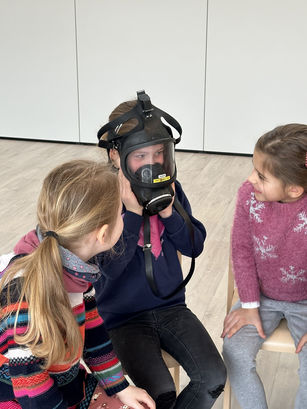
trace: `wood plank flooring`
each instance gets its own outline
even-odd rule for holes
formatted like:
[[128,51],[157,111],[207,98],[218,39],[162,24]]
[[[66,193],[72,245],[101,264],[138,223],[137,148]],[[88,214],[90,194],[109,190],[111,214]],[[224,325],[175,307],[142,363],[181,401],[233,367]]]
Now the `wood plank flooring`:
[[[195,217],[203,222],[207,230],[207,238],[203,253],[197,260],[195,273],[187,289],[187,303],[205,325],[220,351],[223,345],[220,336],[226,306],[226,290],[229,248],[229,238],[237,190],[242,181],[246,178],[251,169],[251,157],[183,152],[176,152],[178,177],[190,201]],[[105,159],[105,152],[93,145],[84,145],[20,140],[0,139],[0,249],[0,255],[11,251],[14,244],[23,234],[35,226],[35,214],[36,202],[43,178],[53,167],[67,160],[79,158]],[[297,371],[298,364],[296,355],[273,353],[260,351],[257,361],[260,375],[264,382],[270,409],[289,409],[294,407],[294,398],[298,383]],[[188,272],[190,264],[189,259],[183,259],[184,272]],[[214,405],[214,409],[222,409],[222,395]],[[181,387],[185,386],[188,380],[182,370]],[[232,409],[239,409],[238,404],[233,400]]]

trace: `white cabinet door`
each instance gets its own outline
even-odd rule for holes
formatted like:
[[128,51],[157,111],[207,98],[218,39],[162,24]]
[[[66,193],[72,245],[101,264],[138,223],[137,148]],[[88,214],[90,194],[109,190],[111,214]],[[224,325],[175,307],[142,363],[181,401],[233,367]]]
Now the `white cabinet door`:
[[96,135],[100,126],[107,122],[109,113],[121,102],[135,98],[137,90],[144,89],[151,98],[153,104],[173,115],[181,123],[183,130],[182,142],[176,146],[180,149],[203,150],[204,89],[206,28],[206,12],[207,2],[203,0],[184,1],[172,0],[118,0],[114,1],[104,0],[76,0],[79,86],[80,98],[80,138],[82,142],[97,142]]
[[278,125],[293,122],[307,123],[307,23],[307,2],[303,0],[260,0],[256,1],[246,0],[215,0],[208,3],[207,60],[205,114],[205,150],[225,152],[252,153],[254,145],[259,136]]
[[79,141],[76,53],[74,0],[0,0],[0,136],[65,141]]

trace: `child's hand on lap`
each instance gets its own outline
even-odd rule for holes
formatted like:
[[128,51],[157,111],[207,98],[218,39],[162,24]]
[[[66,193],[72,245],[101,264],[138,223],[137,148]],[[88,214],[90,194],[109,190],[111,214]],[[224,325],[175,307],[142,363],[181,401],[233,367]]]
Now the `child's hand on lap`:
[[223,338],[227,335],[229,339],[242,327],[248,325],[254,325],[256,328],[260,337],[266,338],[262,326],[261,320],[259,314],[258,308],[245,309],[241,308],[229,313],[226,317],[224,321],[224,325],[223,330],[221,337]]

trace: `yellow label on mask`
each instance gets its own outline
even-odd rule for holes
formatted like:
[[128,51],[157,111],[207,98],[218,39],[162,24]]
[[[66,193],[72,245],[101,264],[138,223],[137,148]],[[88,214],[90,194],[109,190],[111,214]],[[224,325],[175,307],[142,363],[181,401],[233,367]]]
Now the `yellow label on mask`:
[[157,183],[166,181],[170,179],[170,176],[166,176],[165,174],[163,175],[159,175],[158,178],[154,179],[153,178],[153,183]]

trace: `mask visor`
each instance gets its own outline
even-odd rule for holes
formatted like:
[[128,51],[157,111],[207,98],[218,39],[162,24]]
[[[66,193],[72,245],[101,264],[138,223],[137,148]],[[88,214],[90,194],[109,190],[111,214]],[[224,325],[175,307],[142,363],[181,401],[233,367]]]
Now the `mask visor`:
[[134,150],[129,153],[126,158],[126,169],[131,181],[141,185],[154,188],[158,188],[165,184],[168,184],[175,174],[176,170],[174,148],[174,143],[172,140],[164,141],[166,140],[151,145],[145,144],[134,147]]

